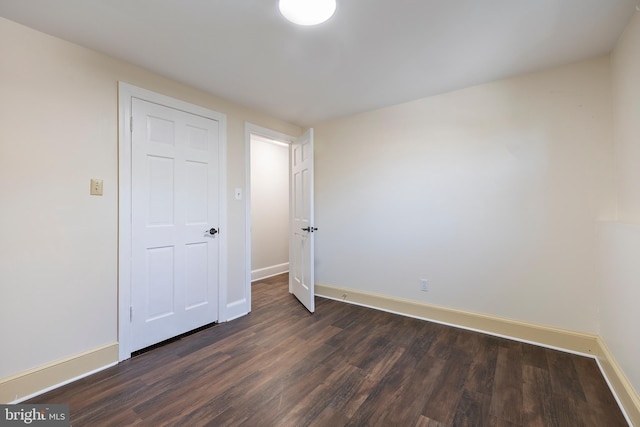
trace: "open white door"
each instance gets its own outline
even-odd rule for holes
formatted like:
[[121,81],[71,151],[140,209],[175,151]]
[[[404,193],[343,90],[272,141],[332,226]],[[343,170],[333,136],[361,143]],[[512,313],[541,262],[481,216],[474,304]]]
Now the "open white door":
[[291,222],[290,231],[290,258],[289,289],[310,312],[314,312],[314,232],[318,229],[314,227],[313,190],[313,129],[310,129],[293,142],[290,149],[290,188],[291,196],[290,207],[291,211],[290,218]]

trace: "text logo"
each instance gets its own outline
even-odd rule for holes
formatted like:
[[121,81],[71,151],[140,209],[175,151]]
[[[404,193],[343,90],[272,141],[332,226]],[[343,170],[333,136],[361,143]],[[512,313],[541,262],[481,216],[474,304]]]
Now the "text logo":
[[49,405],[45,404],[36,404],[38,405],[26,404],[8,405],[2,404],[0,407],[0,427],[21,426],[54,427],[70,427],[69,410],[69,405],[53,404]]

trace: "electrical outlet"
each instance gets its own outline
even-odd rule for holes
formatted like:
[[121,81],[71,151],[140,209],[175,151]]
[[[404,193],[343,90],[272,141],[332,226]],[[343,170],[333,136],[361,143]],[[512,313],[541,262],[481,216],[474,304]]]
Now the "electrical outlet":
[[420,290],[424,292],[428,292],[428,280],[426,279],[420,279]]

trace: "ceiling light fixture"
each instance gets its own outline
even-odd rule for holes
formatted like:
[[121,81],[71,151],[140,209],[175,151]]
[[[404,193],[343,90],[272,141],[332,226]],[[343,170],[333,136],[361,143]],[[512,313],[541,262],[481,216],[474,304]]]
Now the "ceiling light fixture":
[[334,13],[336,9],[336,0],[279,0],[279,8],[282,15],[288,20],[298,25],[309,26],[320,24],[328,20]]

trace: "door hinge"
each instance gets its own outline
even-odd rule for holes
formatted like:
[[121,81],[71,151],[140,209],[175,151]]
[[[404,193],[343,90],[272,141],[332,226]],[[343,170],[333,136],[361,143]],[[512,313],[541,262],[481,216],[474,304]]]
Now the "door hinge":
[[132,322],[133,316],[133,308],[134,307],[130,306],[130,322]]

